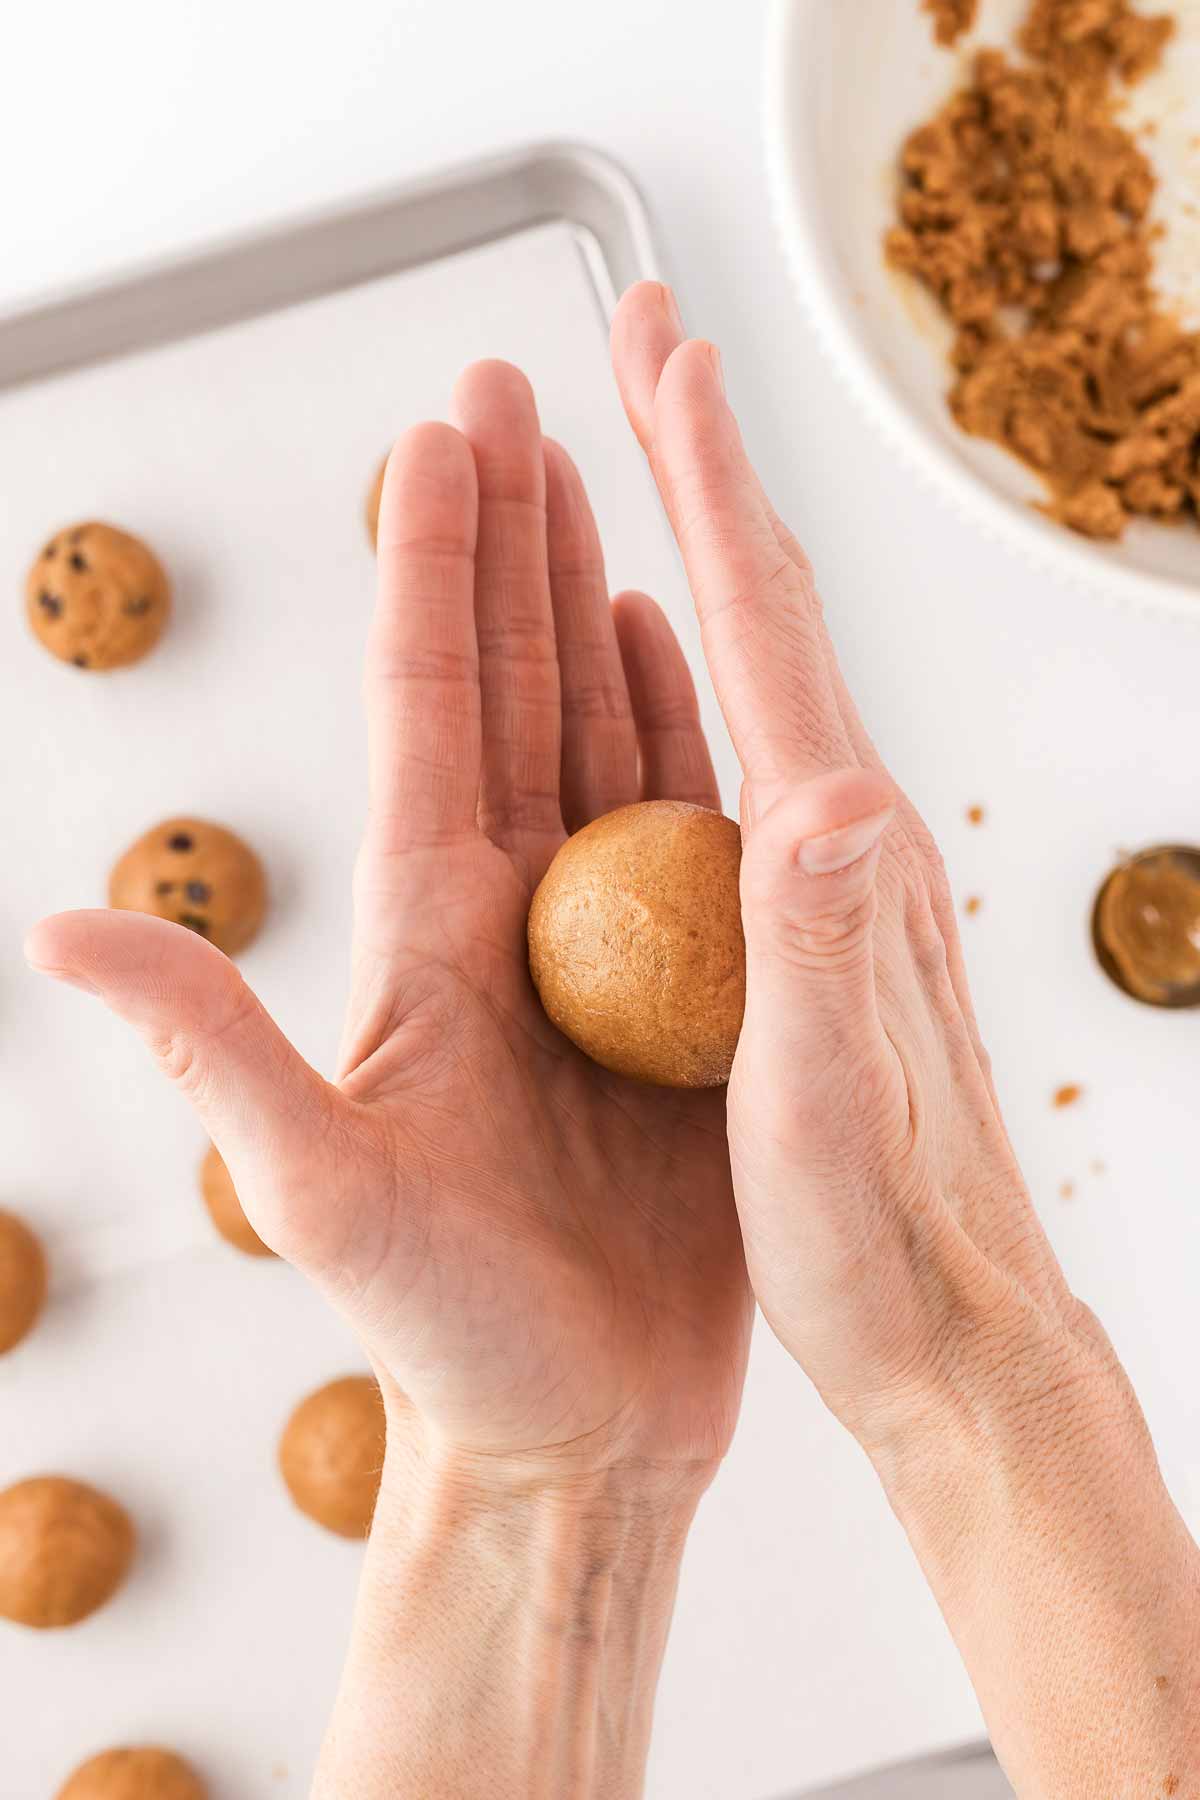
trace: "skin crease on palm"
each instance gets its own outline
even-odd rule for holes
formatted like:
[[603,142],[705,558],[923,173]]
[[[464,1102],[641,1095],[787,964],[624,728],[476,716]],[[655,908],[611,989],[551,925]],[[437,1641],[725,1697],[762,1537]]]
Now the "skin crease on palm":
[[[1060,1563],[1012,1526],[1094,1471],[1097,1499],[1071,1515],[1079,1559],[1077,1615],[1112,1654],[1079,1701],[1095,1713],[1126,1680],[1120,1633],[1095,1602],[1114,1583],[1124,1621],[1140,1603],[1104,1498],[1106,1470],[1129,1470],[1129,1538],[1155,1545],[1177,1588],[1196,1583],[1195,1550],[1166,1499],[1133,1395],[1099,1325],[1072,1295],[1043,1235],[1006,1134],[971,1009],[947,884],[928,832],[881,767],[840,678],[804,553],[773,512],[746,457],[711,345],[685,338],[670,292],[649,282],[626,294],[613,325],[616,378],[680,542],[714,681],[741,765],[748,1009],[728,1095],[643,1089],[589,1064],[544,1018],[528,976],[524,924],[532,891],[568,831],[639,796],[718,803],[689,673],[663,614],[643,595],[608,596],[596,526],[565,451],[544,440],[528,382],[502,363],[470,368],[455,392],[454,423],[417,426],[392,451],[379,530],[380,593],[366,664],[370,813],[356,875],[352,992],[337,1080],[324,1081],[285,1041],[227,960],[181,927],[125,913],[73,912],[37,926],[27,947],[34,966],[97,993],[139,1032],[203,1118],[260,1236],[318,1283],[361,1335],[395,1419],[417,1417],[424,1441],[505,1491],[598,1477],[704,1484],[725,1453],[737,1418],[755,1296],[775,1331],[874,1460],[962,1645],[992,1724],[1034,1794],[1098,1793],[1092,1766],[1064,1774],[1012,1693],[1062,1671],[1020,1633]],[[986,1489],[997,1556],[955,1560],[983,1516]],[[986,1452],[990,1482],[971,1482]]]

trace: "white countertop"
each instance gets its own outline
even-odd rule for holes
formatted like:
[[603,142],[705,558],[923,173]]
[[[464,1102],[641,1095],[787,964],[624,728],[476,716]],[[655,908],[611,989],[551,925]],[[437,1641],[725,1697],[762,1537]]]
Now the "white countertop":
[[[1174,1373],[1197,1366],[1194,1281],[1200,1250],[1190,1125],[1200,1020],[1143,1013],[1115,995],[1092,969],[1084,931],[1091,890],[1118,847],[1200,835],[1193,757],[1200,633],[1177,621],[1137,618],[1054,586],[987,544],[896,468],[808,340],[770,226],[760,150],[761,0],[614,0],[595,14],[549,1],[345,0],[335,9],[228,0],[188,9],[121,0],[106,8],[23,8],[8,23],[0,87],[0,162],[8,171],[0,304],[527,138],[583,137],[621,158],[646,191],[692,327],[719,340],[749,442],[776,499],[812,552],[849,678],[881,746],[940,834],[957,888],[986,902],[966,931],[972,976],[1012,1129],[1044,1216],[1081,1294],[1100,1311],[1140,1386],[1179,1502],[1200,1521],[1200,1399]],[[865,1463],[771,1340],[761,1338],[737,1450],[696,1526],[663,1688],[650,1788],[662,1800],[754,1800],[972,1735],[978,1715],[949,1639]],[[1072,1080],[1088,1089],[1080,1108],[1055,1114],[1049,1094]],[[988,824],[972,832],[963,814],[976,801],[988,807]]]

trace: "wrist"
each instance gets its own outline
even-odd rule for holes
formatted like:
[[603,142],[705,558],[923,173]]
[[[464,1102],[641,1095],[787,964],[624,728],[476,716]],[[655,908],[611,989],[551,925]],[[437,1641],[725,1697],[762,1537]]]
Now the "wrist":
[[385,1521],[396,1510],[408,1514],[415,1494],[434,1511],[454,1509],[465,1518],[493,1513],[532,1519],[540,1513],[581,1520],[640,1523],[647,1529],[687,1528],[702,1497],[718,1470],[720,1461],[679,1463],[627,1458],[595,1465],[576,1451],[501,1454],[476,1450],[453,1443],[428,1425],[400,1394],[386,1395],[387,1448],[381,1480],[380,1503]]
[[399,1403],[389,1410],[388,1446],[364,1575],[351,1654],[316,1793],[336,1795],[382,1739],[404,1745],[400,1760],[386,1770],[378,1789],[360,1787],[371,1800],[475,1800],[556,1800],[559,1795],[630,1800],[641,1794],[653,1702],[687,1532],[706,1480],[695,1473],[624,1467],[568,1474],[519,1459],[483,1457],[449,1446]]
[[1144,1420],[1126,1377],[1094,1319],[1079,1308],[1080,1334],[1035,1333],[963,1370],[950,1391],[909,1414],[910,1430],[873,1439],[869,1451],[962,1654],[1007,1773],[1020,1794],[1078,1800],[1103,1792],[1140,1793],[1149,1771],[1160,1769],[1153,1791],[1175,1792],[1200,1774],[1200,1555],[1167,1492]]

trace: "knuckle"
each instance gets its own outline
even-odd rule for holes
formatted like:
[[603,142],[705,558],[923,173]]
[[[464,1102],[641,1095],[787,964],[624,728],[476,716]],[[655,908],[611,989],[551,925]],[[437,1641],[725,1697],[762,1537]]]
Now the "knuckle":
[[876,913],[876,897],[873,889],[864,896],[848,903],[838,903],[804,913],[779,912],[773,920],[773,939],[778,950],[791,964],[823,970],[857,967],[867,953]]
[[166,1029],[150,1041],[150,1049],[159,1068],[187,1097],[193,1098],[205,1090],[211,1078],[213,1047],[239,1031],[257,1012],[257,1002],[246,986],[231,968],[210,1022]]

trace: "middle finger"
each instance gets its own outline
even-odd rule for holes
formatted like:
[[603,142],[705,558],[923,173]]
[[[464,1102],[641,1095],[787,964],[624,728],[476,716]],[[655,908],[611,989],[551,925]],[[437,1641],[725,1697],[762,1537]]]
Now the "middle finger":
[[511,855],[531,883],[536,883],[563,836],[558,783],[561,748],[561,698],[547,551],[546,482],[541,429],[532,389],[524,375],[509,364],[493,361],[474,364],[461,377],[455,391],[455,419],[474,452],[478,474],[479,502],[475,598],[483,735],[479,814],[482,830]]

